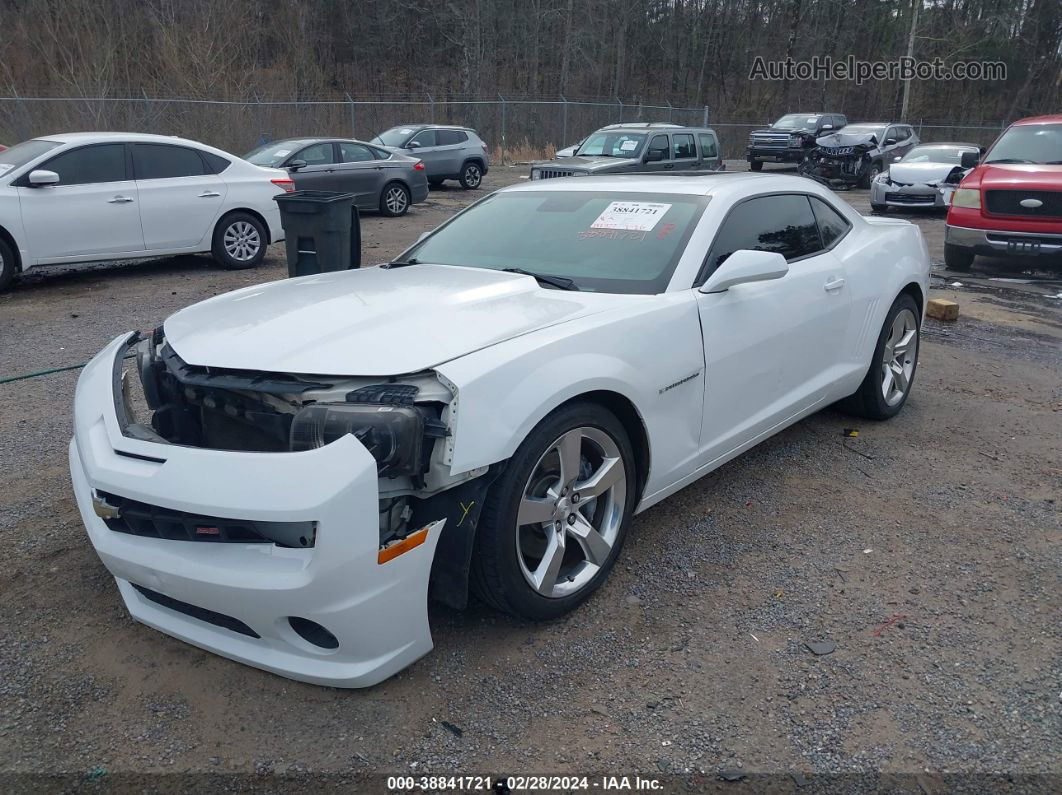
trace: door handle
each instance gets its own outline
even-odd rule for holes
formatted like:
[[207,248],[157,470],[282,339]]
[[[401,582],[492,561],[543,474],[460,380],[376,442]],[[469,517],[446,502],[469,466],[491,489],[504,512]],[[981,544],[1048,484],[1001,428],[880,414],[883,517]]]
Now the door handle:
[[838,277],[836,278],[832,278],[824,284],[824,289],[829,292],[841,289],[845,284],[845,279]]
[[110,203],[129,203],[134,201],[134,199],[129,197],[125,197],[120,195],[115,195],[112,199],[107,202]]
[[221,194],[218,192],[210,190],[206,190],[197,196],[201,198],[206,198],[219,197]]

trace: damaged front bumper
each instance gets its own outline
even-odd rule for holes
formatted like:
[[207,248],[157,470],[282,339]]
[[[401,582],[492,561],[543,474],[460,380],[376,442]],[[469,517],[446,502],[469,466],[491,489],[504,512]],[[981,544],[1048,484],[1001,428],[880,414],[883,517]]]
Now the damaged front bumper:
[[[116,358],[125,354],[128,335],[115,339],[85,367],[77,384],[70,462],[74,493],[91,542],[116,582],[128,609],[136,620],[217,654],[297,680],[340,687],[366,687],[393,675],[432,649],[427,613],[428,576],[445,519],[427,524],[400,553],[381,554],[377,461],[350,435],[316,449],[289,453],[225,451],[159,443],[122,434],[113,380]],[[177,514],[193,538],[149,537],[114,530],[114,498],[158,509],[160,525]],[[263,526],[314,526],[313,542],[305,548],[261,541],[218,543],[219,526],[228,520]],[[201,529],[209,540],[193,540]]]
[[947,198],[954,189],[955,185],[939,186],[922,183],[906,184],[899,184],[881,179],[872,181],[870,200],[872,204],[901,208],[924,208],[947,209]]

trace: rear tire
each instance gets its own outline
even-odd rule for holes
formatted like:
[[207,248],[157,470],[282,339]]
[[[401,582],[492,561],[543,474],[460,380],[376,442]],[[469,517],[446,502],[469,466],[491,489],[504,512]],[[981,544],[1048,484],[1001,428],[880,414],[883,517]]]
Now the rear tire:
[[0,291],[4,290],[11,284],[17,272],[17,266],[15,256],[9,245],[2,239],[0,239]]
[[212,251],[213,257],[222,268],[229,270],[239,270],[255,267],[261,263],[265,256],[268,237],[264,226],[258,218],[248,213],[237,211],[224,216],[218,223],[213,234]]
[[478,189],[481,185],[483,173],[480,164],[476,162],[468,162],[463,167],[459,179],[461,185],[464,189],[469,190]]
[[950,244],[945,244],[944,253],[945,265],[947,269],[962,272],[967,272],[971,270],[975,255],[974,253],[966,249]]
[[443,179],[429,179],[428,182],[430,188],[437,189],[443,185],[444,181]]
[[890,419],[901,411],[911,393],[917,368],[920,343],[920,314],[916,301],[905,292],[895,300],[881,329],[868,372],[858,390],[838,404],[839,408],[849,413],[869,419],[878,420]]
[[873,212],[881,214],[886,214],[888,210],[888,206],[884,204],[871,203],[871,207]]
[[401,183],[393,182],[386,185],[381,192],[379,209],[382,214],[388,217],[399,217],[405,215],[411,203],[411,195],[409,189]]
[[548,620],[568,613],[589,597],[604,582],[621,550],[636,500],[636,466],[633,450],[624,427],[613,413],[594,403],[573,403],[544,418],[526,437],[487,494],[472,561],[471,584],[478,597],[496,609],[532,620]]
[[869,189],[872,182],[882,171],[881,164],[877,161],[872,161],[865,174],[859,183],[859,187],[865,189]]
[[750,170],[756,172],[762,171],[763,167],[763,161],[758,161],[754,160],[750,162]]

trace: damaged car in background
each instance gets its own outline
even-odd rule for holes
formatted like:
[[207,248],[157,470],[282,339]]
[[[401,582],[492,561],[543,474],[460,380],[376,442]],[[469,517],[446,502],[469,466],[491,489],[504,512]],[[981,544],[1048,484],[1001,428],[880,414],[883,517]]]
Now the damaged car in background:
[[963,154],[969,152],[979,157],[981,150],[976,144],[941,142],[916,146],[889,166],[888,170],[879,174],[871,184],[870,202],[874,212],[885,213],[890,208],[925,208],[946,209],[951,195],[971,168],[962,166]]
[[432,649],[427,598],[461,609],[472,592],[497,609],[533,620],[553,619],[574,609],[602,585],[619,554],[633,517],[790,424],[837,401],[859,415],[883,420],[899,414],[912,390],[929,272],[928,252],[917,227],[898,219],[864,218],[825,188],[799,177],[745,174],[678,177],[643,175],[529,182],[493,193],[451,218],[387,265],[248,286],[178,311],[152,332],[118,335],[85,367],[78,381],[69,456],[74,493],[91,541],[134,619],[207,650],[294,679],[341,687],[367,686],[388,678]]
[[854,188],[868,188],[894,158],[902,156],[920,142],[910,125],[877,123],[848,124],[843,130],[816,139],[815,145],[798,167],[798,173],[837,190],[846,190]]

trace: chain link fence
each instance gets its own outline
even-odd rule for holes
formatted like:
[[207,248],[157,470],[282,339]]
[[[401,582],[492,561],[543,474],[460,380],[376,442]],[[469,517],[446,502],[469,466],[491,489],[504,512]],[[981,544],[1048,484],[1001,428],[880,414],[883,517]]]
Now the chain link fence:
[[[218,100],[134,97],[117,98],[35,97],[13,95],[0,97],[0,142],[8,145],[33,137],[69,131],[129,131],[176,135],[207,143],[240,155],[266,141],[299,136],[340,136],[366,139],[394,125],[428,122],[473,126],[502,161],[517,161],[552,155],[553,150],[573,143],[606,124],[621,122],[670,122],[675,124],[712,126],[718,133],[726,159],[743,159],[749,132],[770,123],[769,119],[740,121],[715,119],[706,107],[686,107],[617,99],[589,100],[496,97],[476,99],[436,99],[429,95],[414,99],[361,99],[348,96],[316,100],[278,100],[272,99]],[[911,121],[923,141],[946,140],[966,141],[987,146],[1006,125],[1004,121],[971,123],[921,119]]]

